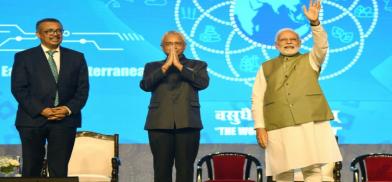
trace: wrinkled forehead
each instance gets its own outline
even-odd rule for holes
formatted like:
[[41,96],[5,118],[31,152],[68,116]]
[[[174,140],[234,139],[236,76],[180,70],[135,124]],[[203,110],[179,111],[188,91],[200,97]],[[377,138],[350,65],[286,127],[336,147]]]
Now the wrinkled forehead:
[[162,40],[165,42],[185,42],[185,41],[181,35],[176,33],[169,33],[165,35],[164,36]]
[[285,30],[281,32],[278,34],[278,39],[285,38],[295,38],[299,39],[299,35],[295,32],[291,30]]

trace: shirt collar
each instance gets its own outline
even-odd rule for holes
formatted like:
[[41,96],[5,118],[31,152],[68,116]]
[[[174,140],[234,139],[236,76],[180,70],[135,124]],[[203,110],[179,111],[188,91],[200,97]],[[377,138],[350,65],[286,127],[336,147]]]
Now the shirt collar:
[[[45,53],[50,50],[53,50],[48,48],[47,47],[42,44],[41,43],[41,47]],[[60,47],[59,45],[56,49],[52,49],[55,50],[56,52],[60,52]]]

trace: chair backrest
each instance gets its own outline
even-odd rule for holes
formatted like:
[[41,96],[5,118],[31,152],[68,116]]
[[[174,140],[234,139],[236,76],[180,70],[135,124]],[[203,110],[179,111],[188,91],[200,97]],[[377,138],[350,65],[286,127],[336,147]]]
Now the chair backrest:
[[[392,154],[382,153],[370,153],[372,154],[367,154],[359,156],[353,159],[351,163],[350,168],[353,172],[353,178],[355,182],[364,181],[369,181],[367,182],[376,181],[392,181]],[[359,169],[358,171],[358,167],[359,165]]]
[[119,158],[118,134],[110,135],[106,135],[93,132],[85,131],[81,131],[77,133],[74,146],[71,157],[68,167],[68,176],[92,175],[96,175],[105,176],[111,179],[113,171],[113,167],[112,163],[114,158]]
[[213,167],[213,173],[214,179],[244,179],[244,172],[245,156],[241,155],[214,155],[213,157],[212,155]]
[[207,173],[209,180],[216,181],[223,180],[221,181],[230,180],[249,181],[252,164],[252,162],[255,166],[256,170],[256,181],[262,181],[262,167],[259,161],[254,157],[248,154],[233,152],[220,152],[216,153],[210,154],[201,158],[197,164],[197,181],[200,182],[202,181],[202,167],[205,162],[207,169]]

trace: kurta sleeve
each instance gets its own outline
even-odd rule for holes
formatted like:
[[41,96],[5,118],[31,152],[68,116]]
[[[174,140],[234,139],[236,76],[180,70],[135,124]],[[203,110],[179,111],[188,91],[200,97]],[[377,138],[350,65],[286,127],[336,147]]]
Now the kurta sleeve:
[[254,128],[265,128],[264,116],[263,111],[264,101],[264,97],[266,89],[266,81],[263,70],[262,66],[260,66],[260,68],[256,76],[253,88],[251,102],[252,100],[252,116],[254,120]]
[[327,34],[323,28],[320,23],[320,25],[316,26],[311,26],[314,44],[312,49],[309,54],[309,60],[311,65],[314,70],[319,71],[320,71],[321,66],[325,59],[329,46],[328,41]]

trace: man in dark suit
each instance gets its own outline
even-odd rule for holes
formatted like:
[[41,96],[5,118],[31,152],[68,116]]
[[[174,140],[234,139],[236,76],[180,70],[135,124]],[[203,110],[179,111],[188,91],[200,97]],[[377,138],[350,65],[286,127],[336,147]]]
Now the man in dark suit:
[[140,83],[140,87],[145,91],[152,93],[145,128],[148,132],[150,147],[153,155],[154,177],[154,182],[172,182],[172,170],[174,162],[176,169],[176,182],[192,182],[193,178],[194,162],[199,148],[200,132],[202,125],[200,114],[200,108],[198,91],[206,88],[209,83],[209,78],[207,72],[207,64],[201,61],[188,59],[182,54],[186,46],[184,37],[181,33],[173,31],[169,31],[162,38],[161,46],[167,57],[165,60],[148,63],[145,66],[143,77]]
[[68,164],[73,148],[76,132],[76,128],[81,126],[81,111],[87,100],[89,88],[88,71],[85,59],[82,53],[59,46],[62,41],[63,27],[59,20],[51,18],[47,18],[41,20],[36,23],[36,36],[40,39],[41,43],[39,46],[16,53],[11,78],[11,89],[13,94],[19,105],[16,118],[16,127],[19,133],[22,145],[22,151],[23,163],[22,176],[27,177],[39,177],[41,172],[45,155],[45,144],[47,140],[47,156],[49,173],[51,177],[67,177],[67,172]]

